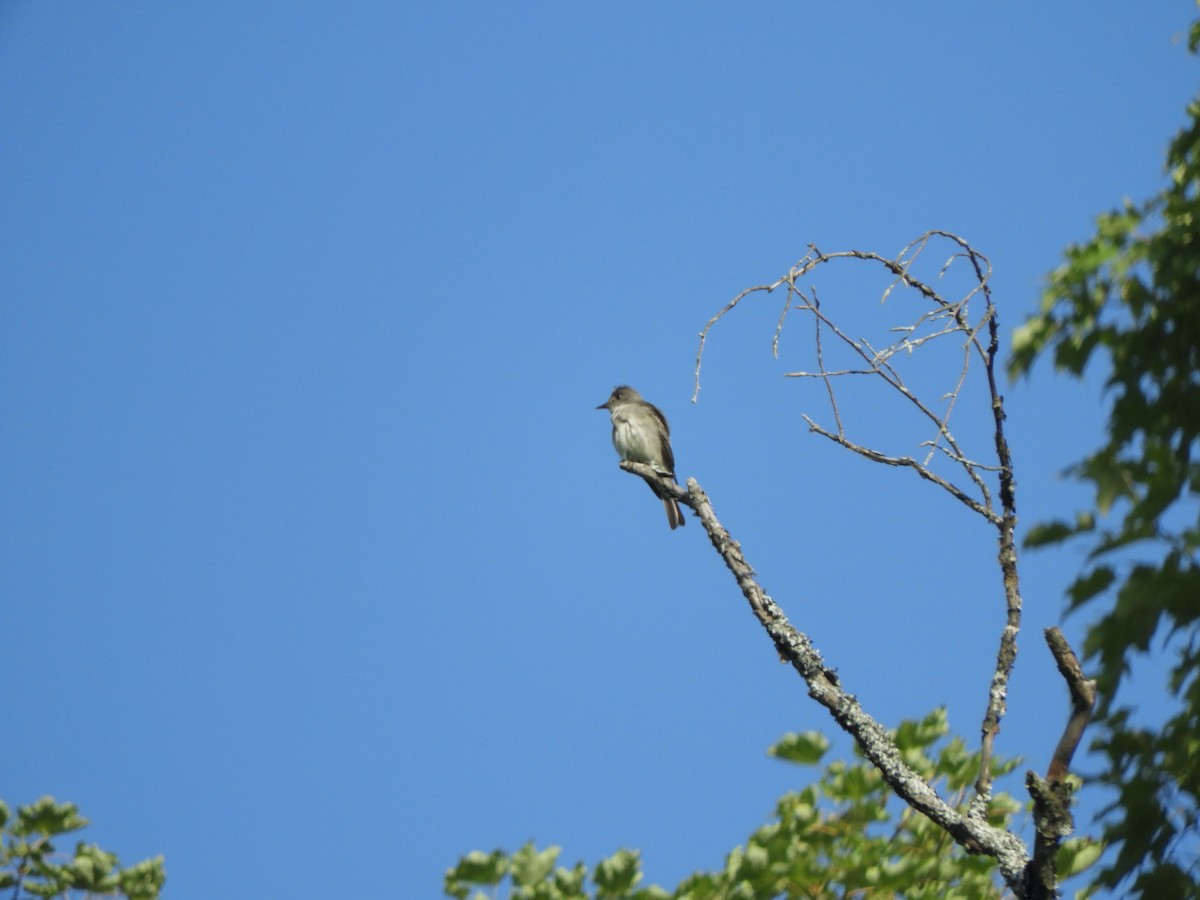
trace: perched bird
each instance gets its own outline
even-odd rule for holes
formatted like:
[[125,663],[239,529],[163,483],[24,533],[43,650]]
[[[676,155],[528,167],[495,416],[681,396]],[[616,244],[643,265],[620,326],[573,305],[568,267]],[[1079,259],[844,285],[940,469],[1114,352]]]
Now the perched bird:
[[[613,445],[622,459],[650,465],[659,473],[674,478],[674,460],[669,438],[669,428],[666,418],[658,408],[643,399],[636,389],[623,385],[615,388],[606,402],[596,408],[609,410],[611,416]],[[663,500],[671,530],[686,524],[681,509],[673,496],[661,492],[653,483],[647,482],[656,496]]]

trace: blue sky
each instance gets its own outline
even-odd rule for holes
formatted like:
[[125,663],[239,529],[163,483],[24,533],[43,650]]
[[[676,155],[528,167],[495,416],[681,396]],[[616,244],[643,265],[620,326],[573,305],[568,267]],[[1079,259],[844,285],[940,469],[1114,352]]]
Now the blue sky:
[[[823,413],[821,391],[782,374],[808,365],[799,330],[770,358],[777,298],[752,302],[712,334],[699,403],[690,404],[697,331],[741,288],[778,279],[807,247],[894,252],[929,228],[957,231],[990,257],[1005,335],[1035,307],[1043,277],[1099,211],[1158,189],[1164,148],[1196,86],[1184,38],[1193,4],[738,4],[42,3],[0,7],[0,374],[5,681],[10,735],[0,753],[10,805],[49,793],[76,802],[95,823],[86,835],[130,861],[165,853],[172,900],[213,896],[439,896],[443,870],[469,849],[561,843],[566,863],[639,847],[649,881],[671,886],[694,868],[716,868],[805,774],[763,753],[785,731],[834,728],[775,654],[695,523],[672,534],[646,488],[617,468],[601,403],[615,383],[632,383],[671,417],[680,478],[697,477],[768,588],[873,715],[890,725],[945,703],[956,730],[977,736],[1003,610],[992,535],[952,501],[905,474],[874,467],[809,434],[800,415]],[[1023,525],[1072,512],[1086,497],[1057,474],[1093,444],[1102,427],[1098,385],[1062,382],[1043,366],[1032,381],[1006,387]],[[1082,559],[1069,550],[1022,556],[1026,624],[999,750],[1044,771],[1068,705],[1042,640]],[[876,309],[881,286],[834,274],[821,283],[824,302]]]

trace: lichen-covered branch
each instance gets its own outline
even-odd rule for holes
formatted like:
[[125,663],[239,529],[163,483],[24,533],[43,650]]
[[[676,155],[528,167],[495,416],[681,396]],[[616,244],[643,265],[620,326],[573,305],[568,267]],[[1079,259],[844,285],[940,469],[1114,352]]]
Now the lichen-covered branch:
[[1017,654],[1017,638],[1020,628],[1022,605],[1020,592],[1015,537],[1016,517],[1015,482],[1011,457],[1004,430],[1006,415],[996,382],[995,364],[999,349],[998,319],[994,312],[990,292],[985,283],[985,294],[991,314],[988,318],[989,343],[985,359],[985,369],[994,425],[994,440],[999,469],[999,492],[1003,513],[998,524],[999,538],[998,558],[1005,598],[1006,620],[1001,633],[996,666],[989,690],[988,701],[982,726],[980,774],[976,784],[976,797],[971,809],[973,814],[983,816],[990,801],[992,778],[990,765],[994,742],[1006,709],[1007,687]]
[[688,479],[686,490],[648,465],[622,460],[620,467],[653,483],[657,490],[671,494],[694,511],[712,544],[732,574],[751,610],[770,638],[781,658],[792,666],[805,681],[810,696],[827,709],[840,726],[853,737],[866,757],[874,764],[897,796],[940,826],[968,852],[986,854],[996,860],[1004,879],[1015,891],[1021,885],[1027,863],[1027,851],[1020,837],[952,808],[904,760],[887,730],[863,710],[856,697],[845,689],[835,669],[828,665],[806,634],[793,626],[777,603],[762,589],[739,544],[719,522],[708,496],[694,479]]

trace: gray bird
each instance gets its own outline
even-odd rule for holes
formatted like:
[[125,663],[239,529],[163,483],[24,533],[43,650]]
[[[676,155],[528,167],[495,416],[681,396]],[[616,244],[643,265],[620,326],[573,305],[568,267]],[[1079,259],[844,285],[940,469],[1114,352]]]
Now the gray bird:
[[[613,445],[622,459],[650,465],[657,471],[674,479],[674,460],[669,438],[669,428],[666,418],[658,408],[643,399],[636,389],[623,385],[615,388],[606,402],[596,408],[609,410],[611,416]],[[686,524],[680,506],[673,496],[661,492],[654,484],[647,482],[653,492],[663,501],[670,527],[674,529]]]

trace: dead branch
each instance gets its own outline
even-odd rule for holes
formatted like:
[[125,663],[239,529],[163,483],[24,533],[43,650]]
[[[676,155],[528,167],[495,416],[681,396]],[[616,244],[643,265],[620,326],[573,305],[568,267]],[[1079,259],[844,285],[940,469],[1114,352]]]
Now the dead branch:
[[[944,491],[997,529],[999,565],[1005,600],[1005,618],[981,728],[981,765],[967,819],[983,824],[992,798],[991,758],[1006,708],[1007,688],[1017,653],[1021,607],[1015,538],[1016,508],[1012,460],[1004,431],[1005,411],[994,373],[999,348],[998,321],[990,287],[991,263],[964,239],[947,231],[933,230],[912,241],[893,258],[858,250],[824,253],[814,246],[778,281],[743,290],[709,320],[702,331],[695,365],[693,403],[699,395],[702,354],[711,328],[751,294],[786,288],[786,298],[772,339],[772,352],[777,358],[780,338],[789,313],[811,316],[816,368],[789,372],[788,377],[819,379],[824,386],[833,422],[829,428],[804,415],[810,430],[873,462],[908,469]],[[854,337],[827,312],[828,305],[806,281],[819,268],[837,260],[854,260],[880,267],[891,276],[879,302],[883,303],[904,290],[914,292],[922,305],[909,319],[890,328],[888,342],[877,347],[865,337]],[[905,454],[890,453],[851,436],[838,395],[838,384],[849,378],[875,380],[915,412],[932,430],[931,436],[917,445],[926,451],[922,459]],[[942,393],[933,401],[912,388],[901,371],[900,361],[932,346],[956,341],[961,358]],[[992,421],[994,462],[978,463],[979,454],[968,452],[949,427],[965,393],[981,383]],[[960,297],[948,297],[913,270],[916,263],[932,245],[948,241],[953,250],[936,275],[939,281],[955,263],[967,264],[973,282]],[[827,337],[844,354],[851,356],[851,364],[827,366]],[[931,468],[936,459],[950,462],[952,475],[944,475]],[[969,377],[974,368],[982,368],[983,379]],[[997,488],[998,507],[988,478]]]
[[739,545],[717,519],[710,500],[695,479],[688,479],[686,490],[648,465],[622,460],[619,467],[652,483],[656,490],[671,495],[694,511],[713,545],[733,575],[751,610],[770,638],[780,656],[805,680],[809,695],[828,710],[840,727],[852,736],[895,793],[911,807],[927,816],[969,852],[985,854],[995,859],[1006,882],[1017,891],[1025,872],[1028,852],[1018,836],[988,824],[983,818],[962,814],[939,796],[936,790],[907,765],[886,729],[864,711],[855,696],[844,688],[835,669],[828,665],[807,635],[794,627],[781,609],[758,582]]
[[1072,704],[1072,712],[1047,771],[1047,780],[1062,780],[1068,773],[1071,761],[1089,721],[1096,701],[1096,682],[1085,677],[1077,657],[1059,628],[1053,627],[1045,630],[1045,637],[1061,673],[1068,685]]
[[1075,654],[1058,627],[1045,630],[1045,638],[1069,689],[1072,709],[1066,726],[1056,748],[1044,779],[1029,771],[1026,776],[1026,784],[1034,802],[1034,819],[1036,832],[1033,857],[1028,866],[1024,895],[1031,900],[1052,900],[1058,896],[1056,865],[1057,854],[1062,840],[1074,831],[1074,822],[1071,810],[1073,787],[1067,779],[1070,763],[1092,714],[1096,698],[1096,682],[1086,678]]

